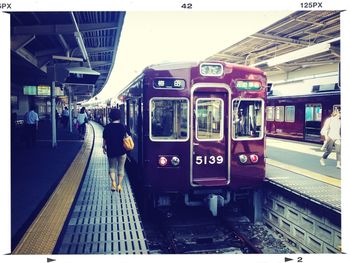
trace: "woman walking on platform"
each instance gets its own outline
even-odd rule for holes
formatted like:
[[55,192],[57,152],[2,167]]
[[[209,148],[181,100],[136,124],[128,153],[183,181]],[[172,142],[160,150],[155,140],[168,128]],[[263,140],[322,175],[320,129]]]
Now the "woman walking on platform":
[[[109,177],[110,175],[112,185],[111,190],[121,192],[122,190],[122,182],[124,175],[126,156],[126,151],[123,146],[123,140],[127,132],[126,127],[120,123],[121,113],[119,109],[112,109],[110,112],[109,117],[111,121],[104,129],[103,134],[103,150],[104,154],[107,154],[109,166]],[[118,175],[118,184],[117,186],[116,179],[116,170]]]

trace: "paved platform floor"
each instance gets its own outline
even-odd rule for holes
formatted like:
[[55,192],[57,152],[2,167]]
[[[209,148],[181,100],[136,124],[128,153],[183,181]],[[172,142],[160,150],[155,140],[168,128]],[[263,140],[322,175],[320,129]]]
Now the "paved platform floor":
[[22,134],[23,130],[19,127],[11,132],[11,215],[12,219],[11,226],[11,231],[12,239],[11,246],[13,250],[25,232],[60,181],[62,177],[81,148],[83,141],[80,140],[76,132],[71,133],[59,125],[57,129],[57,135],[58,143],[56,148],[52,148],[50,140],[51,132],[51,123],[47,121],[42,121],[39,123],[38,140],[35,146],[27,148],[23,140]]
[[55,249],[55,253],[62,254],[147,254],[148,252],[143,231],[143,228],[138,210],[136,206],[135,200],[127,175],[125,175],[122,185],[123,189],[121,193],[115,191],[111,191],[111,184],[108,172],[108,161],[107,156],[103,154],[102,147],[102,127],[96,123],[91,122],[94,128],[95,134],[95,139],[94,146],[89,165],[87,169],[81,189],[78,194],[76,203],[72,210],[66,225],[62,232],[60,240]]
[[306,197],[317,203],[320,203],[336,211],[341,212],[341,169],[336,169],[335,152],[332,153],[327,161],[327,166],[321,166],[319,161],[323,153],[320,149],[320,145],[311,143],[295,142],[281,139],[267,138],[267,159],[266,176],[268,180],[293,192]]
[[335,152],[331,153],[326,161],[326,166],[320,166],[320,159],[324,152],[320,150],[321,145],[319,144],[303,142],[294,141],[281,139],[271,138],[268,137],[266,142],[267,148],[267,157],[273,160],[291,165],[330,177],[338,179],[341,179],[341,169],[336,169],[336,163]]

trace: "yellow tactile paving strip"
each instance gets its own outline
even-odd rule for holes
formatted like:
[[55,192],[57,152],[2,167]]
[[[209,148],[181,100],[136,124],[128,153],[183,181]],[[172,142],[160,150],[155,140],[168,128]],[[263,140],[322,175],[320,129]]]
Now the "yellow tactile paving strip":
[[57,241],[65,221],[75,197],[80,183],[92,149],[93,141],[93,131],[91,126],[87,124],[87,130],[86,137],[81,149],[74,160],[59,184],[47,202],[31,225],[28,229],[15,249],[14,249],[13,254],[52,254]]
[[329,177],[312,171],[298,167],[279,162],[271,159],[266,159],[267,164],[275,166],[279,168],[293,172],[322,182],[338,187],[341,187],[341,180],[334,178]]

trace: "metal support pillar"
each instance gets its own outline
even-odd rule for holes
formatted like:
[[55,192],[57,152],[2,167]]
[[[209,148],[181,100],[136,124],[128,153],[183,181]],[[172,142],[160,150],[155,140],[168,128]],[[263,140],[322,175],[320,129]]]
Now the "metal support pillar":
[[77,109],[77,103],[76,98],[74,98],[73,102],[73,106],[74,112],[73,110],[74,114],[74,117],[77,117],[77,112],[78,114]]
[[57,139],[56,135],[57,131],[56,126],[56,94],[55,89],[56,89],[55,85],[55,81],[52,81],[51,90],[51,115],[52,133],[52,148],[55,148],[57,145]]
[[69,130],[70,132],[74,131],[72,129],[72,103],[71,98],[72,94],[71,91],[71,87],[68,87],[68,103],[69,119]]

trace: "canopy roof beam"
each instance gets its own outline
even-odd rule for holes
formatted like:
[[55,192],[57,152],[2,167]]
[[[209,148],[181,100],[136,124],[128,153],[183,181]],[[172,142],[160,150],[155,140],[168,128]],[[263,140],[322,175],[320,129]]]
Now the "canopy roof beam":
[[[44,35],[71,34],[75,32],[75,26],[72,24],[54,24],[50,25],[45,25],[15,26],[13,29],[13,35],[27,35],[29,31],[31,34],[40,35]],[[91,32],[103,30],[114,30],[119,28],[115,23],[87,23],[85,24],[80,24],[79,26],[80,32]]]

